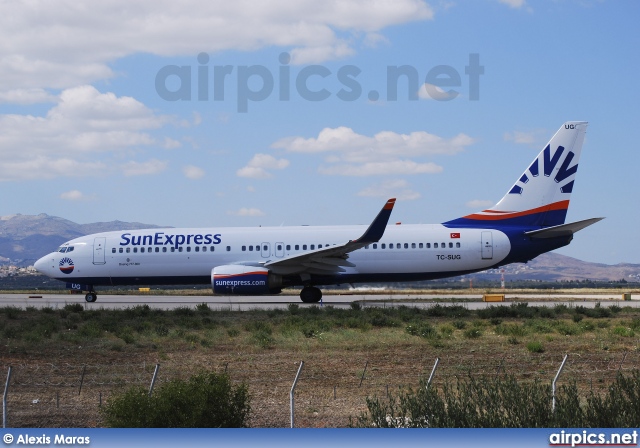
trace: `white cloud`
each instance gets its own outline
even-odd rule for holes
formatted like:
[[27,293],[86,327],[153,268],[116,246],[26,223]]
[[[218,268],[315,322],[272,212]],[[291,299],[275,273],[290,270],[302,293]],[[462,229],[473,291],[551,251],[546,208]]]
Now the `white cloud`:
[[0,92],[0,103],[8,103],[25,105],[41,103],[54,103],[58,101],[57,97],[40,88],[27,88],[25,89],[16,89]]
[[483,210],[494,205],[494,202],[489,200],[481,200],[475,199],[477,200],[472,200],[466,203],[466,206],[470,208]]
[[533,146],[544,143],[541,140],[547,137],[548,131],[543,129],[539,129],[531,131],[520,131],[506,132],[503,137],[505,141],[511,141],[518,144],[523,144]]
[[202,178],[205,174],[204,170],[198,167],[190,165],[186,165],[188,166],[183,167],[183,174],[188,178],[194,180]]
[[335,175],[356,176],[437,173],[442,171],[442,167],[434,163],[418,161],[412,159],[438,155],[452,155],[463,151],[465,147],[474,143],[474,139],[462,133],[452,138],[447,139],[421,131],[404,134],[387,131],[380,132],[371,137],[358,134],[349,127],[339,127],[337,128],[325,128],[314,138],[292,137],[284,138],[275,142],[271,147],[298,153],[323,154],[329,166],[323,166],[318,169],[322,174]]
[[425,82],[419,90],[418,94],[419,98],[429,100],[444,101],[448,101],[454,99],[461,93],[452,88],[451,91],[446,91],[439,87]]
[[370,162],[359,165],[347,164],[341,164],[328,167],[319,167],[319,173],[327,175],[358,176],[389,175],[435,174],[443,171],[442,167],[433,163],[419,163],[409,160],[397,160],[389,162]]
[[241,177],[259,179],[264,179],[272,177],[272,174],[268,170],[281,170],[289,166],[290,162],[285,159],[277,159],[271,155],[258,153],[249,161],[247,165],[236,172],[237,176]]
[[65,88],[115,76],[109,64],[118,59],[132,54],[145,53],[167,56],[184,55],[231,50],[249,51],[271,46],[293,48],[292,52],[300,61],[317,62],[350,54],[355,44],[371,33],[377,33],[390,26],[433,18],[433,9],[422,0],[349,0],[326,2],[311,0],[264,0],[259,2],[244,0],[230,2],[222,0],[185,0],[178,2],[167,0],[113,0],[88,4],[82,2],[35,0],[31,2],[11,2],[3,4],[3,13],[0,17],[0,41],[12,43],[5,47],[0,62],[0,91],[21,88]]
[[[97,153],[109,155],[156,144],[156,140],[146,131],[159,128],[170,121],[169,117],[159,116],[144,105],[131,97],[118,97],[112,93],[101,93],[92,86],[80,86],[62,91],[55,105],[43,116],[8,114],[0,115],[0,180],[12,180],[69,176],[95,175],[106,171],[105,165],[112,165],[103,160],[99,160]],[[165,144],[173,146],[172,140],[165,140]]]
[[526,0],[498,0],[499,2],[508,6],[512,8],[517,9],[523,8],[526,4]]
[[418,199],[422,196],[418,192],[411,190],[407,181],[405,180],[390,180],[374,185],[370,186],[359,192],[358,191],[358,196],[372,197],[378,197],[386,199],[393,197],[403,201],[414,200]]
[[154,159],[152,159],[144,162],[130,161],[120,166],[123,175],[128,176],[133,176],[150,175],[157,174],[163,171],[167,168],[167,162]]
[[58,177],[85,177],[89,176],[93,178],[101,176],[108,169],[107,165],[101,162],[89,161],[80,161],[66,157],[54,158],[42,155],[31,158],[27,157],[23,154],[16,154],[16,157],[4,159],[0,162],[0,181],[11,181],[52,179]]
[[227,212],[229,215],[247,217],[256,217],[265,216],[264,212],[256,208],[240,208],[239,210],[231,211]]
[[62,193],[60,196],[61,199],[72,201],[81,201],[93,199],[93,197],[92,196],[88,196],[82,193],[81,191],[77,190],[73,190]]

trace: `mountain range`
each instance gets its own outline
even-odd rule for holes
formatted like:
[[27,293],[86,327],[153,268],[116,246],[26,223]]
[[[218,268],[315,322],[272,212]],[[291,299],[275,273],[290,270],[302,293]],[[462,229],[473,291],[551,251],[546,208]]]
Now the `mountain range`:
[[33,215],[26,215],[19,214],[0,217],[0,263],[21,266],[33,265],[35,261],[44,255],[53,251],[63,243],[71,239],[94,233],[130,229],[157,228],[161,226],[140,223],[116,221],[80,224],[58,217],[45,214]]
[[[17,215],[0,217],[0,264],[11,264],[19,266],[29,266],[42,256],[54,250],[63,243],[71,239],[85,235],[100,232],[149,228],[158,228],[162,226],[133,222],[112,221],[84,224],[78,224],[62,218],[45,214],[33,215]],[[640,264],[621,263],[614,265],[587,262],[555,253],[546,253],[525,264],[515,263],[499,269],[494,269],[475,274],[473,278],[489,278],[494,279],[504,271],[505,278],[512,280],[533,280],[552,281],[575,280],[617,281],[623,279],[630,282],[640,282]]]

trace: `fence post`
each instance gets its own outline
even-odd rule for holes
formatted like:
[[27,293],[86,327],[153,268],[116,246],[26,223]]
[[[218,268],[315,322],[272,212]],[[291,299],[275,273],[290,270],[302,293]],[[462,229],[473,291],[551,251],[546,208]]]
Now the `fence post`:
[[290,427],[294,429],[294,392],[301,372],[304,364],[304,361],[300,361],[300,365],[293,383],[292,387],[290,391]]
[[368,361],[366,361],[362,376],[359,385],[359,387],[361,387],[363,380],[365,376],[368,364]]
[[560,367],[552,383],[552,412],[555,412],[556,399],[555,395],[556,389],[556,383],[559,376],[563,369],[569,354],[565,354],[564,358]]
[[7,378],[4,391],[3,400],[3,428],[6,428],[7,412],[7,398],[12,371],[12,367],[10,366],[9,366],[8,371]]
[[626,358],[628,352],[624,352],[623,358],[622,359],[618,368],[618,373],[619,373]]
[[83,367],[83,370],[81,376],[81,381],[80,383],[78,395],[80,395],[82,390],[83,382],[86,370],[86,363]]
[[156,364],[156,365],[152,379],[149,391],[149,398],[152,394],[155,382],[157,378],[157,375],[159,370],[160,364]]
[[435,372],[439,363],[439,357],[436,358],[436,359],[430,375],[427,384],[427,388],[429,387],[435,374]]

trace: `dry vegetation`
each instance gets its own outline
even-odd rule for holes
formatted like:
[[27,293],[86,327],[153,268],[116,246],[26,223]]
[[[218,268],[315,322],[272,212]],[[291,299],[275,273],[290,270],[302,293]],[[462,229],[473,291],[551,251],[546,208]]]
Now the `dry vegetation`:
[[640,314],[636,309],[604,306],[591,310],[579,308],[507,305],[473,313],[462,306],[439,306],[423,309],[404,307],[393,309],[365,308],[338,309],[303,305],[283,310],[247,311],[211,311],[207,306],[161,311],[142,306],[119,311],[107,310],[84,311],[82,305],[67,305],[63,310],[0,308],[0,367],[3,377],[11,365],[13,372],[8,399],[9,427],[101,427],[100,401],[131,385],[149,385],[156,362],[160,367],[158,383],[175,378],[184,378],[203,370],[229,373],[233,381],[248,384],[253,412],[249,425],[256,427],[285,427],[289,425],[289,392],[300,361],[305,363],[296,393],[296,427],[342,427],[366,410],[365,397],[397,391],[399,387],[417,386],[421,377],[428,376],[436,358],[440,358],[434,385],[468,374],[493,376],[510,373],[524,380],[538,379],[550,384],[565,354],[570,354],[560,382],[576,381],[580,389],[605,390],[618,371],[628,371],[640,365]]

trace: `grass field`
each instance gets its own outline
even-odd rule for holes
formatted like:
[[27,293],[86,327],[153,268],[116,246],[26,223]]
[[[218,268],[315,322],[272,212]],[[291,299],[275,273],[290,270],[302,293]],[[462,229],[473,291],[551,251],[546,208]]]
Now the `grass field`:
[[114,393],[132,385],[149,385],[156,364],[160,365],[158,384],[173,378],[185,378],[202,370],[228,372],[234,382],[245,382],[249,387],[253,412],[249,425],[256,427],[285,427],[289,425],[289,391],[301,360],[305,363],[296,391],[296,427],[348,427],[349,419],[366,411],[366,396],[385,396],[407,386],[416,387],[421,378],[430,374],[436,358],[440,359],[433,386],[469,374],[494,377],[507,373],[526,381],[539,380],[550,385],[565,354],[570,355],[558,384],[575,381],[581,390],[604,391],[619,371],[627,372],[640,365],[640,313],[637,309],[605,305],[590,309],[579,306],[546,307],[515,303],[472,312],[462,305],[451,306],[437,305],[424,309],[410,307],[388,308],[362,308],[356,303],[349,309],[290,304],[286,310],[212,311],[205,305],[166,311],[140,306],[123,310],[85,310],[81,304],[66,305],[63,309],[34,309],[0,308],[0,367],[3,377],[12,365],[12,377],[8,398],[8,427],[101,427],[100,405]]

